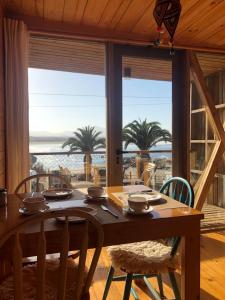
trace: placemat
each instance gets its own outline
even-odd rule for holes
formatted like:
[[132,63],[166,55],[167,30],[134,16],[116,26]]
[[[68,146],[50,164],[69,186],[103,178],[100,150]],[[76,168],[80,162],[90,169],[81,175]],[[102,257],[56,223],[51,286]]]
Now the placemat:
[[[169,209],[178,208],[187,207],[187,206],[180,202],[172,199],[166,196],[163,196],[163,198],[156,202],[152,202],[150,205],[156,210]],[[128,205],[127,201],[129,194],[130,193],[124,192],[118,192],[116,193],[112,193],[113,197],[112,201],[113,200],[117,202],[116,203],[122,207],[126,207]]]

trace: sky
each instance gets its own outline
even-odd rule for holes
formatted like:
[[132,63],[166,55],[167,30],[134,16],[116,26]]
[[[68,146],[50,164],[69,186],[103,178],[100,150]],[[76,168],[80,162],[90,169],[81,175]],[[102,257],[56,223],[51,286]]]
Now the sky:
[[[41,135],[47,132],[55,135],[66,132],[74,132],[77,128],[89,125],[94,126],[99,130],[105,132],[106,124],[106,118],[105,77],[101,76],[67,72],[29,68],[29,121],[30,135]],[[149,121],[160,121],[162,128],[171,130],[172,110],[171,101],[172,87],[171,82],[136,79],[123,79],[123,125],[138,119],[144,120],[145,118]]]

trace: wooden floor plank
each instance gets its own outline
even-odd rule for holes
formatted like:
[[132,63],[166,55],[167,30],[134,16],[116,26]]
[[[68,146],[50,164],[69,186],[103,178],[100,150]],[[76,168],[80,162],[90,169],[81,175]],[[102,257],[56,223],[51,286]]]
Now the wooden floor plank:
[[[218,233],[209,233],[201,236],[201,300],[225,300],[225,295],[224,281],[225,277],[225,235]],[[91,300],[101,300],[110,263],[105,247],[102,252],[94,278],[93,284],[90,290],[91,296]],[[124,287],[124,283],[118,282],[113,282],[107,300],[118,300],[122,298]],[[169,283],[168,276],[164,275],[163,278],[166,296],[172,298],[173,296]],[[135,289],[139,296],[140,300],[147,300],[151,299],[144,290],[138,287],[134,284]],[[151,280],[152,284],[156,286],[155,280]],[[89,250],[89,259],[90,259],[92,252]],[[176,274],[179,282],[179,274]]]

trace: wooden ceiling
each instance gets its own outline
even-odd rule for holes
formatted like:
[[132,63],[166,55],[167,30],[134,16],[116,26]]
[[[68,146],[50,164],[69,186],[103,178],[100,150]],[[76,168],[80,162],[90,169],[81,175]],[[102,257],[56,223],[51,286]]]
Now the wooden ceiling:
[[[132,43],[148,43],[157,37],[156,26],[152,14],[155,1],[151,0],[2,0],[8,16],[13,15],[19,15],[28,16],[26,19],[29,26],[35,29],[41,29],[63,31],[103,38],[106,40],[117,40]],[[180,20],[175,37],[176,45],[187,47],[194,47],[207,48],[225,51],[225,0],[181,0],[182,7],[182,11]],[[165,44],[167,44],[168,37],[164,33]]]

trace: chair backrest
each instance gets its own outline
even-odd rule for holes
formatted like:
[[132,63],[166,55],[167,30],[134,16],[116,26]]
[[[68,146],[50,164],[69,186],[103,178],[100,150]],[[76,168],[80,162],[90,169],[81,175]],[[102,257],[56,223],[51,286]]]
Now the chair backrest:
[[148,162],[144,164],[144,170],[141,176],[141,178],[144,182],[144,186],[145,185],[149,187],[152,187],[153,185],[153,178],[155,171],[156,165],[154,163]]
[[70,188],[71,186],[67,179],[66,180],[65,176],[55,174],[47,173],[41,173],[43,174],[38,174],[30,176],[21,181],[16,188],[14,193],[17,194],[21,193],[36,192],[40,192],[46,189],[53,188]]
[[187,205],[188,206],[193,207],[194,205],[194,194],[193,189],[189,183],[188,181],[183,178],[179,177],[173,177],[166,181],[160,189],[160,193],[162,193],[182,203]]
[[[168,181],[164,183],[160,190],[160,193],[162,193],[188,206],[193,208],[194,204],[194,192],[192,187],[189,183],[188,181],[183,178],[179,177],[173,177],[168,180]],[[176,254],[180,241],[180,237],[174,237],[170,239],[169,238],[169,243],[172,247],[171,254],[172,257]]]
[[[74,287],[70,293],[71,299],[80,299],[81,295],[87,294],[89,289],[100,254],[103,243],[103,231],[100,223],[92,216],[81,210],[74,208],[54,211],[38,214],[25,218],[20,225],[9,231],[0,241],[0,248],[10,244],[11,253],[8,254],[12,259],[13,279],[15,300],[20,300],[24,299],[23,292],[24,294],[23,288],[24,286],[22,272],[22,264],[23,250],[22,243],[25,232],[31,226],[37,226],[31,228],[37,228],[36,241],[37,239],[37,250],[36,281],[36,295],[33,299],[43,300],[45,299],[46,267],[46,257],[48,245],[47,231],[48,225],[52,226],[52,218],[64,218],[60,225],[57,224],[55,237],[60,243],[60,258],[58,262],[59,266],[58,271],[55,272],[56,276],[56,299],[64,300],[68,288],[67,284],[68,266],[68,254],[70,242],[73,239],[77,238],[79,244],[78,249],[80,253],[79,258],[79,263],[77,263],[76,273],[77,277],[76,278],[72,277]],[[85,273],[86,267],[85,265],[88,247],[90,226],[93,241],[93,232],[95,235],[95,249],[87,274]],[[79,223],[79,236],[76,237],[74,233],[70,234],[70,226],[77,226],[75,225],[69,225],[69,217],[78,217],[83,219],[83,221]]]

